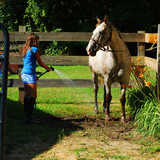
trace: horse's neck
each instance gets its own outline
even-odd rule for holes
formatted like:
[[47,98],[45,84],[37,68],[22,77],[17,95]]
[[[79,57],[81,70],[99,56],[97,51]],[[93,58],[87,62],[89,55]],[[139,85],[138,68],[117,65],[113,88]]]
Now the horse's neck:
[[112,37],[111,44],[110,45],[113,50],[122,52],[123,50],[124,52],[124,54],[130,54],[128,49],[126,45],[120,36],[118,32],[114,26],[112,26]]
[[112,38],[111,43],[110,45],[113,51],[115,57],[116,57],[118,65],[119,65],[123,68],[127,69],[128,68],[129,70],[129,67],[128,67],[131,63],[131,55],[128,48],[125,43],[121,38],[117,30],[112,25]]

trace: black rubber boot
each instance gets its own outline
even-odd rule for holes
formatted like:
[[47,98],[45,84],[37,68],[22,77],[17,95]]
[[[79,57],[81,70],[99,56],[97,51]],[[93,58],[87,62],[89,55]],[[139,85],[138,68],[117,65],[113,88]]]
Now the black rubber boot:
[[30,103],[31,103],[29,107],[29,113],[31,116],[34,110],[35,102],[35,98],[34,97],[30,97]]
[[24,109],[25,123],[28,124],[32,123],[32,115],[34,108],[35,102],[35,98],[30,96],[25,96],[24,99]]

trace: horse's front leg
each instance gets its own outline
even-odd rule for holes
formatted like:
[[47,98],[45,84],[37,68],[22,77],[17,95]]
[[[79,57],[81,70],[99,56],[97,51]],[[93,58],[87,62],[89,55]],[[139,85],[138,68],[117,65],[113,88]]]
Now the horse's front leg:
[[106,110],[106,88],[104,84],[104,94],[103,107],[103,112],[107,111]]
[[106,78],[106,80],[105,80],[104,78],[104,100],[103,105],[105,113],[105,120],[108,121],[111,119],[110,116],[110,104],[112,99],[111,92],[111,85]]
[[98,84],[98,75],[95,73],[94,72],[92,76],[93,76],[94,92],[94,99],[95,103],[94,110],[97,115],[99,111],[98,110],[98,105],[97,96],[99,87]]
[[125,84],[121,84],[121,96],[120,100],[122,109],[121,122],[125,123],[126,119],[125,109],[126,97],[125,98],[126,90],[126,85]]

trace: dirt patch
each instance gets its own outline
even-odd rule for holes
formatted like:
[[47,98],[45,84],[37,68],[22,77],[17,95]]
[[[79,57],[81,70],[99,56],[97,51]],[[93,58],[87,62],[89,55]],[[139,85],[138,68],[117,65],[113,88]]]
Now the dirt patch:
[[105,124],[103,119],[85,118],[80,120],[74,121],[74,123],[79,125],[84,129],[75,132],[68,136],[63,137],[58,143],[54,145],[47,151],[32,159],[35,160],[45,160],[43,159],[52,160],[108,160],[113,160],[117,159],[126,160],[158,160],[160,157],[159,153],[152,154],[142,153],[142,149],[143,145],[138,143],[141,137],[135,130],[133,124],[129,121],[125,126],[118,121],[112,121],[107,124]]
[[[65,118],[59,117],[54,117],[48,115],[47,117],[43,116],[41,126],[33,126],[23,127],[24,131],[20,134],[22,132],[17,132],[19,135],[18,141],[16,145],[13,145],[13,141],[9,150],[6,156],[6,160],[45,160],[118,160],[159,160],[160,158],[159,149],[155,150],[147,151],[144,149],[151,147],[153,142],[156,140],[150,141],[149,142],[148,137],[144,137],[137,133],[133,124],[133,122],[127,122],[125,125],[121,123],[119,119],[115,119],[105,124],[104,119],[100,118],[90,117],[84,117],[77,119],[70,117]],[[21,139],[20,135],[25,134],[25,138]],[[39,132],[44,132],[44,134],[39,134]],[[46,126],[46,130],[43,130],[45,126]],[[53,133],[57,131],[57,135]],[[24,139],[28,139],[27,143]],[[160,146],[158,142],[156,146]]]

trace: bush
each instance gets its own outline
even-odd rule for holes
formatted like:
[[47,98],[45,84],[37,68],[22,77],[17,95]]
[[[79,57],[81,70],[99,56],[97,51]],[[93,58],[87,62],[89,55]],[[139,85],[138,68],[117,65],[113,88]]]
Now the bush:
[[127,103],[129,106],[129,111],[130,117],[133,121],[134,120],[136,115],[139,111],[141,109],[142,109],[148,99],[152,99],[152,98],[154,95],[153,88],[155,87],[148,88],[150,87],[145,86],[144,87],[140,89],[138,88],[129,89],[127,92]]
[[133,67],[132,65],[131,75],[131,79],[137,84],[132,88],[128,89],[127,94],[127,105],[128,103],[131,118],[135,120],[135,124],[137,125],[138,132],[139,130],[142,134],[150,136],[159,136],[160,130],[160,106],[158,102],[158,99],[155,92],[155,87],[154,83],[149,80],[154,78],[152,77],[154,76],[150,76],[150,70],[146,66],[138,65],[134,65]]
[[45,55],[50,56],[55,56],[60,55],[66,52],[67,52],[68,47],[67,49],[67,47],[62,47],[64,46],[59,47],[58,42],[54,40],[48,47],[48,48],[45,49]]
[[144,135],[152,136],[156,137],[160,135],[160,106],[158,102],[156,97],[154,98],[155,97],[149,99],[148,98],[142,106],[138,113],[137,113],[135,118],[137,126],[137,129]]

